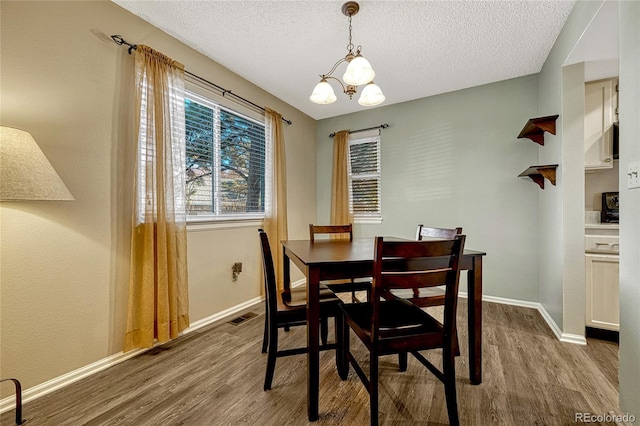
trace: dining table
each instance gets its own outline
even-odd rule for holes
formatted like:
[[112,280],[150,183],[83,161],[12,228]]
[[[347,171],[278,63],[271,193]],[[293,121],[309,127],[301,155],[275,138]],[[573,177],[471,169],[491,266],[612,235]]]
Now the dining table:
[[[308,240],[287,240],[281,241],[283,248],[283,276],[285,288],[289,288],[291,284],[291,261],[295,264],[306,277],[307,367],[307,409],[309,422],[318,420],[319,410],[319,330],[320,308],[319,295],[320,281],[329,280],[371,277],[373,272],[374,246],[374,238],[355,238],[351,240],[344,239]],[[470,380],[472,384],[480,384],[482,379],[482,261],[486,253],[481,251],[464,249],[461,265],[461,270],[467,270],[469,365]]]

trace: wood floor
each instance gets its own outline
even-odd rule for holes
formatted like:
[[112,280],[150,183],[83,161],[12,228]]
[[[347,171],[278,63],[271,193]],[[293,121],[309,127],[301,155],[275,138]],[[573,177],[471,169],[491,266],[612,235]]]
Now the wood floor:
[[[309,424],[306,415],[306,359],[304,355],[278,359],[272,391],[262,391],[267,356],[260,352],[264,312],[262,304],[249,309],[259,315],[236,326],[224,321],[192,333],[25,405],[22,413],[29,426],[50,425],[297,425],[369,425],[368,395],[352,368],[347,382],[339,380],[332,352],[321,353],[320,404],[320,421]],[[461,298],[459,311],[461,354],[456,360],[459,415],[462,425],[575,425],[575,413],[605,414],[611,411],[618,413],[618,345],[591,339],[586,347],[558,342],[536,310],[484,302],[483,384],[476,386],[469,383],[466,335],[466,300]],[[408,370],[402,373],[397,370],[397,357],[383,357],[380,362],[380,423],[387,425],[448,425],[442,384],[410,356]],[[282,347],[304,345],[305,327],[299,327],[288,333],[281,332]],[[0,415],[0,425],[11,425],[14,421],[14,412]],[[353,337],[352,348],[366,361],[366,353]],[[439,363],[439,353],[435,352],[428,357]]]

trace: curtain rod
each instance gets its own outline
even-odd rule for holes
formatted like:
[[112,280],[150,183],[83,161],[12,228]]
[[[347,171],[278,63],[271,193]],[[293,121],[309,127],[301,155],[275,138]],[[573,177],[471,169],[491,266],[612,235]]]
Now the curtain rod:
[[[212,86],[221,92],[223,97],[225,97],[225,95],[229,95],[246,103],[264,112],[266,109],[234,93],[230,90],[228,90],[208,80],[190,72],[185,70],[185,74],[197,79]],[[111,39],[118,45],[124,45],[128,46],[128,53],[132,55],[132,50],[136,50],[138,45],[131,44],[125,40],[122,36],[118,35],[110,35]],[[292,125],[292,121],[282,117],[282,121],[283,121],[289,125]]]
[[[370,130],[379,129],[385,129],[389,127],[389,125],[385,123],[378,126],[362,129],[357,130],[349,131],[349,134],[361,132]],[[336,132],[329,134],[330,139],[331,138],[333,138],[336,134]]]

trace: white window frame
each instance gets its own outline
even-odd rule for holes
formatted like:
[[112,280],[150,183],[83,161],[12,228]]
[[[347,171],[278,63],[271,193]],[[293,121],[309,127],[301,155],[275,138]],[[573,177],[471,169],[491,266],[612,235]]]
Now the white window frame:
[[[195,79],[186,79],[185,84],[185,97],[210,108],[214,111],[214,117],[219,117],[220,110],[224,109],[231,113],[265,126],[265,212],[258,212],[234,214],[216,214],[186,215],[187,223],[190,229],[207,229],[213,227],[236,227],[253,226],[257,223],[261,223],[268,214],[269,207],[272,174],[270,170],[272,161],[272,144],[269,126],[265,122],[265,117],[254,111],[243,107],[219,95]],[[214,168],[219,174],[220,166],[220,127],[215,127],[216,136],[214,140]],[[214,197],[212,201],[214,205],[214,211],[220,211],[220,197]],[[220,179],[214,179],[215,193],[219,192]]]
[[[349,199],[350,209],[353,215],[355,223],[366,224],[377,224],[382,223],[382,195],[381,154],[381,146],[380,129],[349,134],[349,159],[348,163],[349,185]],[[377,180],[378,192],[378,207],[377,212],[365,214],[355,214],[353,206],[353,182],[360,179],[373,179]],[[376,173],[354,174],[351,167],[351,146],[357,144],[368,143],[375,142],[377,146],[376,154],[377,168]]]

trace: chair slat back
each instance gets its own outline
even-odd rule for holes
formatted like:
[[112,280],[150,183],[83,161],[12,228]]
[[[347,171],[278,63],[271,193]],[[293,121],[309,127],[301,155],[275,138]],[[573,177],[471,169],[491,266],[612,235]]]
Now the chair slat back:
[[268,237],[266,233],[263,229],[258,229],[261,242],[261,248],[263,263],[265,294],[266,307],[268,311],[267,316],[270,312],[273,316],[277,311],[277,286],[273,261],[271,250]]
[[[388,259],[395,257],[408,259],[424,257],[428,257],[451,256],[451,251],[455,244],[455,234],[449,238],[445,239],[418,241],[413,241],[409,240],[403,241],[396,240],[392,241],[383,241],[381,257]],[[421,244],[412,244],[420,241]],[[424,244],[426,243],[434,243],[432,244]]]
[[[462,235],[462,227],[452,228],[425,227],[423,224],[418,224],[416,235],[416,240],[421,241],[425,239],[453,239],[457,235]],[[411,300],[416,303],[419,303],[420,299],[425,300],[429,298],[420,298],[420,287],[414,287],[413,292],[413,297]],[[423,306],[427,306],[433,304],[441,304],[438,302],[431,301]]]
[[317,225],[309,224],[310,239],[312,242],[315,241],[315,236],[319,234],[329,234],[333,238],[347,237],[344,235],[341,236],[337,234],[347,234],[350,241],[353,239],[353,233],[352,224],[342,225]]
[[412,241],[384,241],[381,236],[376,239],[376,249],[380,250],[375,254],[380,266],[379,286],[382,290],[401,289],[417,287],[426,287],[446,285],[451,275],[455,275],[454,267],[459,260],[458,250],[463,236],[456,235],[453,239],[447,240]]
[[408,289],[430,287],[445,285],[450,272],[451,272],[451,268],[442,268],[435,270],[431,270],[404,272],[403,271],[395,272],[383,271],[382,274],[383,280],[386,288],[403,289]]
[[[372,296],[374,321],[371,333],[372,339],[377,339],[379,332],[379,313],[381,301],[392,289],[401,289],[436,286],[445,286],[445,308],[444,317],[445,327],[451,325],[455,328],[458,289],[459,285],[460,266],[466,235],[455,235],[453,239],[420,241],[384,241],[384,237],[376,237],[374,259]],[[419,306],[419,295],[415,304]]]
[[407,242],[385,242],[382,249],[382,254],[384,265],[382,272],[383,281],[388,289],[402,289],[428,287],[445,285],[451,270],[449,259],[456,243],[455,235],[447,240],[432,240],[438,244],[407,244]]
[[462,234],[462,229],[461,227],[450,229],[444,228],[426,227],[420,223],[417,228],[416,236],[416,240],[420,241],[426,238],[436,238],[451,239],[458,235]]

